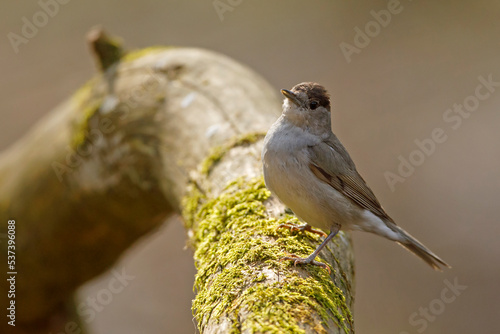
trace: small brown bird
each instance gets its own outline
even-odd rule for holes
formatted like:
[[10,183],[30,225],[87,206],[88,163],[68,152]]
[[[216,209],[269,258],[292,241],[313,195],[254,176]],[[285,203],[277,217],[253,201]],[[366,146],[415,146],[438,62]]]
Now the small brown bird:
[[282,93],[285,97],[283,105],[283,113],[272,126],[265,138],[262,156],[265,183],[269,190],[294,212],[297,217],[306,224],[297,229],[317,232],[311,226],[331,231],[323,242],[308,258],[301,258],[294,255],[283,258],[302,264],[313,264],[330,269],[326,265],[314,260],[318,253],[338,232],[341,228],[345,230],[359,230],[373,233],[395,241],[415,254],[436,270],[450,266],[404,230],[396,225],[392,219],[384,210],[371,190],[357,171],[354,163],[346,150],[331,129],[330,99],[326,89],[317,83],[306,82],[296,85],[291,90],[281,89]]

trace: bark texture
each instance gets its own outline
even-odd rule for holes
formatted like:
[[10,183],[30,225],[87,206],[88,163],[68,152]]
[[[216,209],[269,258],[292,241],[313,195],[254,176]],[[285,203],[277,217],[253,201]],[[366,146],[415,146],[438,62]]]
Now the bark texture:
[[[109,268],[135,240],[159,226],[169,214],[184,212],[199,271],[196,283],[199,294],[195,301],[196,314],[202,333],[225,333],[228,328],[249,332],[278,332],[280,328],[333,333],[352,329],[352,251],[348,235],[340,234],[321,257],[333,267],[331,278],[318,268],[294,268],[278,259],[286,252],[300,253],[309,251],[318,242],[317,238],[274,231],[280,219],[294,220],[293,216],[282,216],[284,210],[263,186],[260,157],[262,136],[280,113],[280,100],[273,88],[253,71],[222,55],[201,49],[167,47],[146,49],[127,54],[116,63],[113,59],[122,52],[113,46],[112,57],[101,63],[102,69],[107,68],[39,122],[25,137],[0,155],[0,223],[5,232],[8,219],[16,220],[16,329],[19,334],[64,331],[75,318],[72,296],[78,286]],[[239,272],[239,279],[220,286],[220,280]],[[1,260],[6,262],[7,244],[2,241]],[[6,294],[8,287],[6,280],[0,280],[0,289]],[[220,254],[220,249],[226,249],[228,254]]]

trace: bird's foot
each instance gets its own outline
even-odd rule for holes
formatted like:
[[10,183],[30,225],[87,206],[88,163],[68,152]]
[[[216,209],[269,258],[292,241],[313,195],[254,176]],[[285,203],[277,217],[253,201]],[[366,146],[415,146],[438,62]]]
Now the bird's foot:
[[301,232],[308,231],[315,234],[326,237],[328,235],[327,234],[320,230],[312,228],[311,226],[307,224],[301,225],[297,225],[290,223],[284,223],[279,225],[277,229],[283,228],[287,228],[291,231],[299,231]]
[[298,264],[310,264],[321,267],[328,270],[328,273],[331,274],[331,270],[329,266],[327,264],[316,261],[314,259],[312,256],[310,256],[306,258],[302,258],[296,255],[292,254],[288,255],[290,256],[281,257],[280,262],[282,261],[289,260],[294,262],[294,267]]

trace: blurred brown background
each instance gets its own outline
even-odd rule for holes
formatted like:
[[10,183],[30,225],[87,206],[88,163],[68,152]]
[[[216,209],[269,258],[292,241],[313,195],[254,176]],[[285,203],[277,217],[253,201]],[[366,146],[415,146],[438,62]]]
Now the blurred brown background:
[[[23,16],[30,21],[42,8],[38,1],[10,1],[0,4],[0,74],[0,148],[4,149],[23,135],[35,123],[92,76],[95,70],[84,41],[84,35],[93,25],[102,24],[112,33],[123,37],[128,47],[139,48],[160,44],[209,48],[230,56],[256,70],[278,88],[289,88],[302,81],[317,81],[328,87],[334,100],[333,129],[349,150],[360,171],[395,220],[454,267],[442,273],[433,272],[422,262],[396,245],[373,235],[355,233],[357,273],[355,319],[358,333],[499,333],[500,299],[499,195],[500,179],[500,90],[498,86],[465,118],[457,129],[443,119],[447,109],[468,100],[471,104],[480,76],[500,83],[500,3],[493,1],[410,1],[390,1],[395,13],[385,28],[376,23],[372,11],[387,10],[389,1],[347,1],[343,0],[215,1],[72,1],[59,5],[58,12],[15,52],[8,38],[9,31],[22,36]],[[96,333],[195,333],[190,304],[194,271],[190,250],[183,250],[185,234],[178,220],[173,219],[154,234],[141,240],[116,265],[116,269],[134,277],[111,299],[103,299],[113,274],[105,275],[81,288],[80,298],[87,311],[88,326]],[[418,149],[414,141],[429,138],[434,128],[442,128],[446,136],[403,183],[397,183],[392,191],[383,174],[388,171],[397,173],[399,155],[406,159]],[[351,55],[350,64],[339,47],[342,42],[355,45],[355,26],[364,31],[366,23],[371,30],[370,43]],[[219,15],[213,5],[227,3],[231,9]],[[448,285],[459,285],[453,291]]]

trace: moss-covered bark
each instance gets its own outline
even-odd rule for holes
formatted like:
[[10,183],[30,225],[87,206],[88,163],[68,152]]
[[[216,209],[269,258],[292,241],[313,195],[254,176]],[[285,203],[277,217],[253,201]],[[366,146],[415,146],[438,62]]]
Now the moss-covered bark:
[[342,245],[332,253],[332,247],[322,254],[329,253],[328,259],[333,265],[331,277],[325,269],[313,266],[295,267],[288,261],[280,262],[281,257],[291,253],[304,256],[310,254],[320,241],[320,237],[310,234],[298,234],[285,230],[276,230],[280,224],[286,222],[299,223],[294,216],[283,213],[270,215],[271,194],[265,187],[262,176],[251,179],[239,177],[228,183],[217,195],[201,190],[198,184],[210,184],[210,170],[216,164],[227,158],[225,153],[240,143],[247,145],[244,141],[234,140],[233,144],[215,150],[202,166],[199,179],[191,184],[191,191],[184,201],[184,218],[191,235],[190,242],[195,250],[195,262],[198,270],[195,283],[197,294],[192,306],[201,332],[248,333],[352,333],[353,321],[351,311],[351,296],[352,266],[343,266],[338,263],[352,260],[348,258],[335,259],[348,250],[342,246],[349,237],[342,232],[335,240]]

